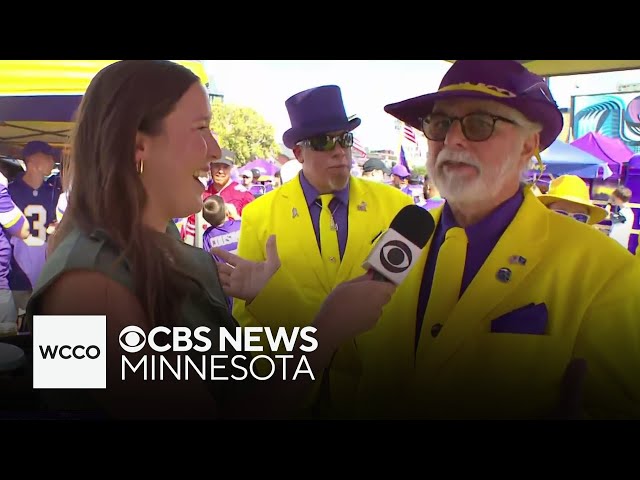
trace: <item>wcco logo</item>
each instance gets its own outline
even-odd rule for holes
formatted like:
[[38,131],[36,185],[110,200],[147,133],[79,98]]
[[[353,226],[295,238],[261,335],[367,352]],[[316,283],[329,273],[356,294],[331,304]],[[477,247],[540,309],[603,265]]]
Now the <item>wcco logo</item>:
[[44,347],[40,346],[39,348],[43,359],[48,359],[46,358],[54,359],[58,356],[63,359],[85,359],[83,358],[96,359],[100,357],[100,350],[95,344],[88,347],[80,345],[73,346],[65,345],[60,346],[56,345],[57,346],[48,346]]
[[33,378],[33,388],[59,388],[102,389],[106,388],[106,316],[33,316],[34,363]]

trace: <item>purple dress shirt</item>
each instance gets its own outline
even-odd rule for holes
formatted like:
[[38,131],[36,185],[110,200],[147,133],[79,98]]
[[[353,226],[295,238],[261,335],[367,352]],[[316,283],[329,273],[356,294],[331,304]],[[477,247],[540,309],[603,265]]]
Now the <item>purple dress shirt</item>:
[[[501,236],[514,218],[524,199],[523,191],[519,189],[517,193],[494,210],[489,216],[477,223],[464,229],[468,239],[466,259],[461,287],[460,296],[462,295],[475,276]],[[416,324],[416,349],[418,344],[419,337],[431,290],[438,252],[444,240],[448,229],[457,226],[455,219],[448,203],[445,203],[440,221],[436,228],[423,274],[418,304]]]
[[[333,214],[334,220],[338,226],[338,239],[340,255],[342,260],[346,246],[348,231],[349,184],[342,191],[333,192],[334,196],[328,207]],[[300,172],[299,178],[308,207],[317,241],[320,250],[320,229],[319,227],[321,208],[318,204],[321,204],[318,191],[311,185],[302,172]]]

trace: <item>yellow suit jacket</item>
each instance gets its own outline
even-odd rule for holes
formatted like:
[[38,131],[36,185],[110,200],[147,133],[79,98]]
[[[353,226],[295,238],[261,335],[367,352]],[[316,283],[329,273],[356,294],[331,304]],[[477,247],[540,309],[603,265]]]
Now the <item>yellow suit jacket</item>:
[[[357,339],[362,371],[356,408],[359,416],[371,418],[543,418],[553,409],[559,397],[561,378],[571,358],[585,358],[588,370],[583,399],[584,416],[594,418],[640,418],[640,263],[625,249],[597,230],[548,210],[528,191],[522,206],[453,310],[436,338],[430,336],[430,327],[425,319],[417,351],[414,346],[418,293],[430,243],[425,247],[419,263],[397,290],[376,327]],[[492,320],[510,318],[511,325],[532,320],[531,311],[536,319],[547,318],[546,331],[535,333],[492,332]],[[512,274],[509,282],[498,281],[496,274],[500,268],[509,268]],[[514,255],[526,258],[525,265],[509,261]],[[442,211],[440,207],[431,212],[438,223]]]
[[[372,241],[381,233],[386,230],[397,213],[404,207],[413,203],[411,197],[388,185],[352,177],[350,182],[347,243],[336,281],[330,282],[320,255],[309,211],[299,179],[295,178],[247,205],[243,211],[238,248],[238,256],[255,261],[263,261],[266,257],[265,245],[269,236],[275,233],[281,267],[258,296],[247,306],[243,300],[234,299],[233,314],[241,326],[290,327],[310,325],[320,306],[335,285],[366,273],[361,266],[372,248]],[[353,345],[348,345],[334,359],[336,366],[349,364],[349,369],[353,368]]]

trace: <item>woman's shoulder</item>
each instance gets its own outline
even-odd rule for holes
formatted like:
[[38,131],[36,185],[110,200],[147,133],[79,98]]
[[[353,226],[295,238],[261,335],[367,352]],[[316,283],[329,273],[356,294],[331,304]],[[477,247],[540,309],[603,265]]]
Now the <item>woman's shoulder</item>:
[[80,271],[88,273],[92,272],[99,273],[112,278],[128,287],[132,286],[128,263],[106,233],[101,230],[97,230],[88,233],[78,228],[73,228],[48,257],[34,291],[44,288],[62,274],[68,271]]

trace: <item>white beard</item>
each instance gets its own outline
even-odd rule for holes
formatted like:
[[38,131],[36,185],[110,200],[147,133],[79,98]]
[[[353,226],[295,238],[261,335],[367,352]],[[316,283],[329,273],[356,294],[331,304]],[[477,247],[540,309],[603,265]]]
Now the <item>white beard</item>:
[[[431,158],[429,164],[429,173],[440,193],[449,202],[462,204],[485,201],[492,196],[494,192],[500,192],[506,183],[511,181],[511,169],[517,169],[517,158],[508,158],[497,167],[490,170],[485,166],[474,156],[468,152],[451,150],[445,147],[438,155],[434,162]],[[446,172],[442,166],[445,161],[452,161],[469,165],[477,170],[477,175],[470,178],[466,175],[458,175],[454,172]]]

